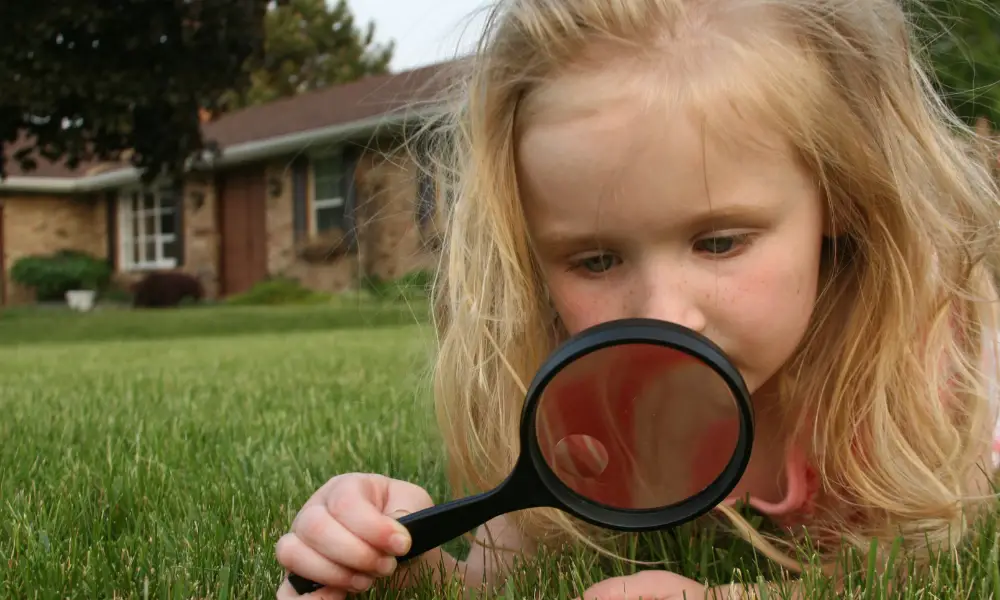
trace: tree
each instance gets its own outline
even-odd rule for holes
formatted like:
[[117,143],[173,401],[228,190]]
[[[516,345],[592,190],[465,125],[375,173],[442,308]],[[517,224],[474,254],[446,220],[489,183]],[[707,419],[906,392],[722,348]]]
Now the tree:
[[918,27],[918,39],[926,48],[937,80],[938,90],[954,113],[972,125],[978,117],[987,117],[995,126],[1000,125],[1000,13],[998,0],[911,0],[915,3],[914,20]]
[[13,147],[12,157],[27,172],[36,167],[37,156],[75,168],[82,161],[119,159],[125,151],[131,152],[130,162],[149,179],[164,171],[178,173],[187,159],[210,147],[200,132],[199,108],[216,109],[225,95],[250,85],[245,65],[262,57],[267,0],[61,0],[56,2],[36,1],[0,2],[0,140],[0,178],[7,174],[5,155]]
[[391,42],[382,47],[374,45],[374,24],[369,23],[365,31],[358,29],[345,0],[340,0],[330,7],[325,0],[290,0],[287,4],[268,11],[265,21],[265,49],[262,63],[248,63],[251,84],[248,89],[236,90],[226,96],[225,107],[230,110],[263,103],[317,89],[356,80],[366,75],[386,73],[395,47]]

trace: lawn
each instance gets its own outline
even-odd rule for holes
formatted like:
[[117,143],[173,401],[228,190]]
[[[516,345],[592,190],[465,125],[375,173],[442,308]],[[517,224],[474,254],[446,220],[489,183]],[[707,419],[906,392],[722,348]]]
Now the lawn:
[[[438,502],[447,498],[442,461],[434,430],[427,389],[432,337],[422,325],[407,325],[406,308],[358,313],[326,307],[262,309],[206,308],[147,313],[15,315],[0,319],[0,411],[6,416],[0,424],[0,554],[7,565],[0,572],[0,598],[213,598],[272,598],[282,575],[272,550],[302,502],[329,477],[344,471],[374,471],[421,483]],[[684,527],[675,535],[642,536],[635,547],[638,556],[659,553],[667,568],[689,576],[726,582],[742,564],[755,579],[757,558],[741,543]],[[957,560],[943,559],[904,598],[1000,598],[996,531],[990,523],[982,540],[963,550]],[[634,570],[631,564],[602,562],[593,555],[584,552],[542,558],[519,569],[502,594],[508,598],[564,598],[605,577]],[[884,597],[879,578],[851,580],[862,598]],[[444,591],[427,589],[406,597],[441,598]],[[834,597],[818,591],[809,597]],[[368,596],[386,596],[380,588]]]

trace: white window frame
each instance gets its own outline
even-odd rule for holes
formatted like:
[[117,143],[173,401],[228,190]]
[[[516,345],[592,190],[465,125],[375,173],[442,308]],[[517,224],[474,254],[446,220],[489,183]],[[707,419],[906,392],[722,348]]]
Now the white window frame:
[[[311,185],[310,194],[311,200],[309,225],[310,233],[315,236],[318,232],[318,215],[320,210],[334,208],[338,209],[343,208],[345,201],[343,193],[343,178],[345,174],[344,164],[339,152],[331,152],[312,155],[310,162]],[[326,177],[335,177],[338,182],[338,194],[330,197],[321,197],[317,196],[318,182],[321,176],[317,167],[320,162],[329,160],[335,163],[337,172]]]
[[[164,256],[165,244],[178,241],[178,233],[168,234],[162,233],[162,205],[161,188],[157,186],[150,188],[139,185],[126,187],[119,190],[117,212],[119,269],[123,271],[138,271],[177,268],[177,258]],[[156,231],[152,232],[140,231],[135,233],[134,226],[136,220],[133,199],[136,194],[140,197],[139,217],[140,228],[145,228],[146,218],[150,214],[155,215]],[[134,260],[133,248],[136,243],[140,246],[140,256],[146,252],[146,242],[151,236],[154,240],[154,257],[141,256],[139,261]],[[154,205],[152,209],[145,209],[143,196],[147,193],[153,195]],[[180,208],[176,203],[168,214],[175,215]]]

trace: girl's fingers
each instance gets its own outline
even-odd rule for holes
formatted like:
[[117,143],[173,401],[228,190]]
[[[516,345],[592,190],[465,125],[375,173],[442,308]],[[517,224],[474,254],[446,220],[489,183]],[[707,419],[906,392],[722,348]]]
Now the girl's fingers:
[[390,575],[395,569],[397,561],[392,557],[380,552],[348,530],[337,518],[330,516],[325,507],[317,506],[304,511],[300,522],[295,531],[298,540],[326,559],[353,571],[361,572],[373,577]]
[[409,549],[409,534],[405,527],[390,515],[383,514],[382,510],[363,495],[351,493],[331,498],[327,508],[330,515],[349,532],[376,549],[381,553],[397,556],[404,554]]
[[[337,561],[332,562],[312,548],[295,534],[289,533],[279,539],[276,549],[278,560],[287,570],[305,578],[337,590],[361,592],[369,588],[373,581],[371,576],[357,572]],[[295,594],[294,589],[289,585],[289,589]]]
[[276,595],[276,600],[346,600],[347,592],[333,588],[325,587],[310,593],[303,595],[299,595],[292,586],[286,577],[279,588]]

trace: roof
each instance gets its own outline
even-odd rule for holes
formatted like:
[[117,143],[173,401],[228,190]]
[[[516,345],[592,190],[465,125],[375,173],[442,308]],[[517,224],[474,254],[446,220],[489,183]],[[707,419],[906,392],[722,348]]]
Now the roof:
[[[216,141],[224,152],[254,149],[253,157],[266,156],[272,147],[275,155],[307,134],[328,132],[335,137],[337,132],[370,130],[391,115],[405,118],[405,111],[434,100],[450,80],[451,68],[457,65],[459,61],[448,61],[398,73],[369,76],[350,83],[337,85],[225,114],[215,120],[204,123],[202,129],[205,142]],[[22,187],[17,184],[46,179],[65,184],[77,179],[119,171],[135,171],[126,163],[84,163],[71,171],[63,162],[53,163],[37,157],[37,168],[26,172],[13,160],[7,161],[8,180],[0,182],[0,188]],[[9,159],[20,144],[16,144],[5,152]],[[287,144],[269,143],[287,139]]]
[[204,126],[206,139],[216,139],[223,147],[356,121],[395,112],[417,102],[431,100],[440,90],[445,67],[454,63],[439,63],[433,65],[397,74],[370,76],[351,83],[331,87],[253,107],[226,115]]

